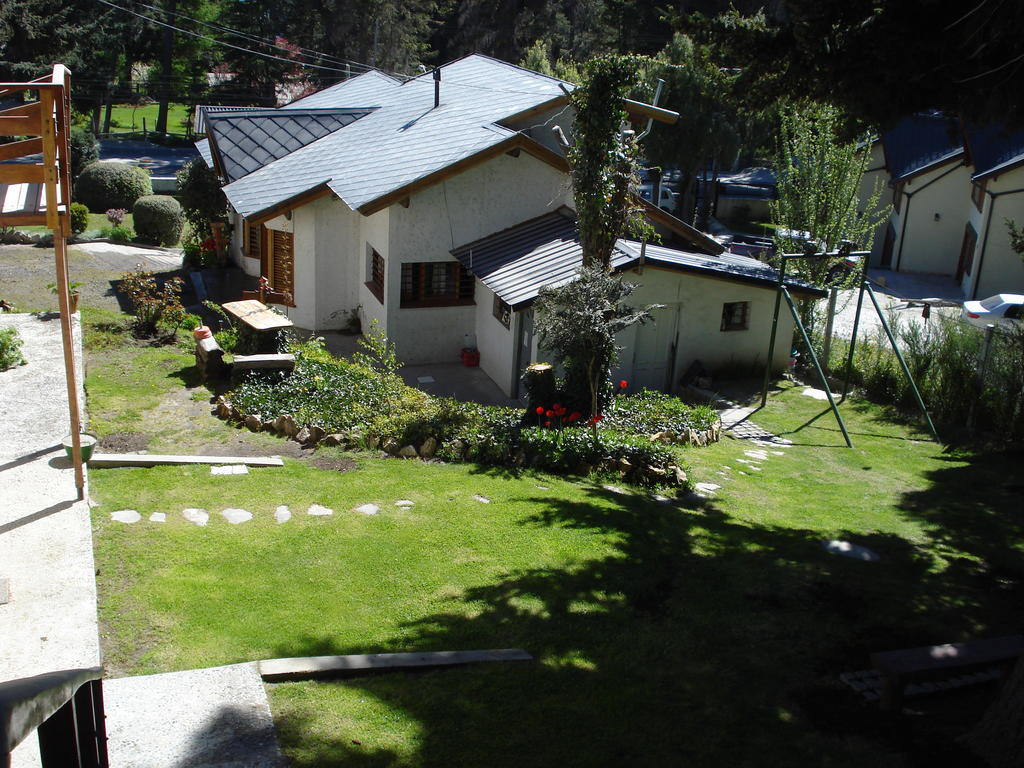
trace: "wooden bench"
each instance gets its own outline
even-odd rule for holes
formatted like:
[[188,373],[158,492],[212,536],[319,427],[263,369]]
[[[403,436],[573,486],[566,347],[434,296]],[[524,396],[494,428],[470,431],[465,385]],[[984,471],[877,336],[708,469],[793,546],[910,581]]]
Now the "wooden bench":
[[234,370],[238,372],[246,370],[267,369],[278,369],[293,370],[295,363],[295,355],[286,353],[276,354],[235,355],[233,359]]
[[1024,635],[1012,636],[875,653],[870,658],[873,667],[882,673],[884,680],[881,703],[882,710],[900,711],[904,686],[910,680],[939,672],[963,668],[1012,663],[1024,652]]

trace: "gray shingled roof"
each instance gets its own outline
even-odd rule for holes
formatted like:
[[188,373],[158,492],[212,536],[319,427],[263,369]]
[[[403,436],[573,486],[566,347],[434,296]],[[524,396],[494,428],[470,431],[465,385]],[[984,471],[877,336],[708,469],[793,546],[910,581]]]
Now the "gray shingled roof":
[[441,67],[441,106],[434,108],[434,81],[429,73],[402,83],[378,72],[369,72],[301,100],[279,111],[284,114],[297,109],[338,109],[378,106],[373,112],[226,185],[224,191],[236,212],[249,217],[325,183],[352,209],[359,208],[424,177],[489,148],[516,134],[496,122],[562,95],[558,80],[480,55],[472,55]]
[[[553,212],[455,249],[451,253],[502,300],[517,309],[527,306],[535,299],[542,287],[563,285],[575,277],[582,263],[582,253],[574,216],[567,208]],[[648,244],[645,250],[645,262],[665,268],[766,287],[775,286],[778,273],[769,266],[754,259],[728,254],[709,256]],[[617,271],[629,268],[640,261],[641,243],[620,239],[613,250],[612,267]],[[806,295],[825,296],[825,292],[799,280],[787,279],[787,286]]]
[[369,114],[373,109],[328,109],[292,110],[260,109],[241,112],[207,113],[204,120],[212,151],[216,154],[228,182],[233,182]]

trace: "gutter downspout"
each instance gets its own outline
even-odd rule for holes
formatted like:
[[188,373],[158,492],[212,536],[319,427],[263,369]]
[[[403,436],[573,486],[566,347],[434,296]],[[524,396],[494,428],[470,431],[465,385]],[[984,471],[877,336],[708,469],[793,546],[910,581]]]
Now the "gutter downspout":
[[899,246],[897,253],[896,265],[894,271],[899,271],[901,263],[905,232],[910,210],[911,201],[912,197],[959,168],[966,164],[962,161],[946,171],[931,180],[912,192],[902,192],[906,197],[906,207],[902,219],[902,223]]
[[990,195],[990,201],[989,210],[985,225],[985,230],[982,241],[982,245],[976,272],[974,278],[971,298],[976,300],[978,292],[978,287],[981,279],[984,259],[993,211],[995,205],[996,199],[1002,196],[1024,192],[1024,188],[1015,189],[992,193],[986,190],[986,194]]

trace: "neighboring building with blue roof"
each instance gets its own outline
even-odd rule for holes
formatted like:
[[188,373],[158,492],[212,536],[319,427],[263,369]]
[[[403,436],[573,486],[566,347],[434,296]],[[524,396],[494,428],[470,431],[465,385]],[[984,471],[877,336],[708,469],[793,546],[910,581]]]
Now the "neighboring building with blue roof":
[[982,298],[1001,292],[1024,292],[1024,264],[1010,246],[1006,218],[1024,225],[1024,130],[1008,131],[999,125],[965,126],[960,120],[936,113],[926,113],[909,117],[882,135],[878,144],[883,148],[884,165],[871,170],[883,174],[892,190],[892,216],[874,250],[874,264],[898,271],[948,275],[956,281],[966,298]]
[[[411,364],[456,361],[467,334],[477,337],[481,367],[507,395],[516,396],[520,371],[538,357],[530,304],[541,286],[570,280],[580,265],[568,166],[551,126],[570,131],[573,116],[566,97],[571,84],[478,54],[439,67],[439,84],[431,72],[404,81],[373,70],[279,109],[207,109],[202,117],[208,138],[197,145],[205,161],[219,173],[234,217],[233,259],[269,284],[268,302],[279,305],[298,327],[316,330],[341,328],[354,312],[366,329],[374,322],[395,343],[400,359]],[[620,374],[659,389],[674,389],[678,376],[697,356],[710,366],[722,363],[754,364],[764,358],[771,322],[775,270],[755,260],[721,255],[721,245],[649,203],[643,205],[665,244],[646,248],[622,240],[617,267],[644,269],[660,302],[669,305],[663,322],[647,325],[632,340]],[[561,229],[534,256],[515,263],[512,250],[494,256],[506,267],[502,280],[495,284],[474,258],[485,241],[492,249],[519,226],[532,238],[545,217]],[[785,367],[788,342],[779,342],[775,368]],[[653,110],[628,102],[627,109],[645,118]],[[782,338],[792,330],[788,314],[780,318]],[[794,291],[817,295],[811,287],[793,284]]]

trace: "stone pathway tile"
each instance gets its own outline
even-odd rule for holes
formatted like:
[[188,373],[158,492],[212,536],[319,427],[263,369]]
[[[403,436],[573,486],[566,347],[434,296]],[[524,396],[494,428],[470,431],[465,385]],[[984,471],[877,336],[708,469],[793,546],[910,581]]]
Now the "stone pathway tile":
[[487,497],[479,494],[475,494],[474,499],[481,503],[490,504],[491,500]]
[[222,510],[221,515],[231,524],[235,525],[247,522],[253,518],[252,513],[240,508],[229,508]]
[[165,523],[167,519],[166,513],[160,512],[155,512],[150,515],[149,522],[161,523]]
[[694,492],[703,499],[715,495],[715,491],[719,490],[721,486],[714,483],[708,483],[701,482],[694,484]]
[[142,516],[138,511],[131,509],[113,511],[111,514],[111,520],[127,524],[132,524],[141,520]]
[[209,515],[205,509],[197,508],[188,508],[182,511],[182,514],[185,520],[198,526],[206,526],[209,519]]
[[535,485],[536,488],[542,490],[549,490],[550,488],[549,486],[541,485]]
[[213,465],[210,469],[212,475],[241,475],[248,474],[248,467],[243,464],[238,464],[236,465]]
[[376,515],[379,511],[379,506],[371,503],[367,503],[354,508],[354,511],[364,515]]
[[601,486],[604,490],[621,495],[628,495],[628,491],[620,487],[613,485],[605,484]]
[[317,504],[312,504],[307,510],[307,515],[318,516],[328,516],[333,515],[333,509]]
[[291,519],[292,514],[288,506],[282,505],[276,508],[274,515],[275,521],[279,524],[285,523]]
[[830,553],[854,559],[870,562],[876,562],[881,559],[879,555],[873,551],[865,547],[842,540],[827,540],[822,542],[823,548]]
[[802,390],[801,394],[804,396],[810,397],[814,399],[824,401],[828,399],[828,394],[823,390],[809,387]]
[[407,499],[402,499],[395,502],[395,506],[405,509],[409,509],[415,505],[414,501]]
[[767,459],[768,455],[767,451],[755,449],[756,450],[748,450],[744,451],[744,455],[750,458],[762,461]]

